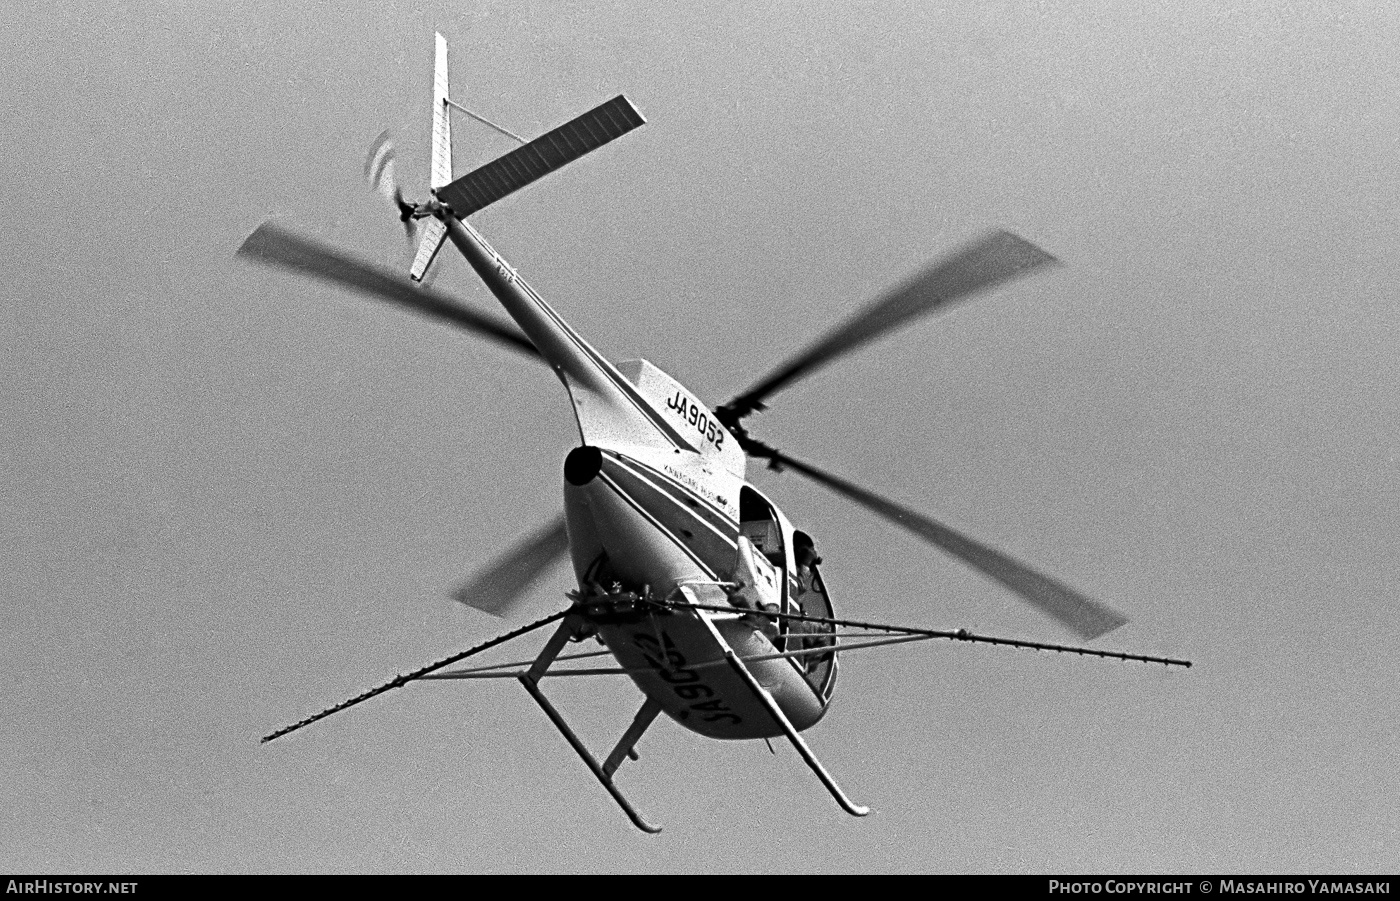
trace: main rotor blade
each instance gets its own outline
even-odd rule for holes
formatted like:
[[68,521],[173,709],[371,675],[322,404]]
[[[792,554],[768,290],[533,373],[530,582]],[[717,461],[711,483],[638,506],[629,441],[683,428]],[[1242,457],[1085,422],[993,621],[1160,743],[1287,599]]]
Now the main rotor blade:
[[458,587],[453,594],[454,600],[495,616],[504,617],[523,600],[531,587],[568,549],[568,539],[564,517],[560,516],[524,539],[469,581]]
[[1058,262],[1053,256],[1014,234],[998,231],[976,241],[863,308],[820,340],[721,408],[737,419],[763,407],[765,398],[830,361],[912,320],[1043,265]]
[[365,262],[336,249],[294,234],[272,223],[264,223],[249,236],[238,250],[237,255],[261,264],[294,270],[456,325],[487,340],[537,359],[542,359],[529,339],[509,324],[473,311],[443,294],[416,286],[392,270]]
[[772,458],[775,463],[797,471],[845,496],[885,519],[900,526],[955,557],[1009,589],[1029,604],[1058,621],[1086,640],[1096,638],[1125,624],[1128,620],[1116,611],[1079,593],[1063,583],[1040,573],[1000,552],[914,511],[835,476],[775,451]]

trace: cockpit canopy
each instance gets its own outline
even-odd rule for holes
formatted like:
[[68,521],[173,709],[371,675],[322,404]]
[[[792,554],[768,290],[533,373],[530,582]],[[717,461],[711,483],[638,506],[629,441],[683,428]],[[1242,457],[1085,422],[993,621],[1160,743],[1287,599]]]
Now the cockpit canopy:
[[836,658],[834,653],[821,653],[819,649],[835,647],[835,625],[828,623],[812,622],[789,618],[799,616],[830,620],[835,615],[818,568],[820,560],[811,537],[806,533],[795,529],[783,514],[751,485],[741,488],[739,504],[740,520],[739,533],[779,571],[780,612],[787,615],[780,619],[774,645],[782,652],[806,652],[795,658],[804,669],[806,677],[824,701],[829,698],[835,684]]

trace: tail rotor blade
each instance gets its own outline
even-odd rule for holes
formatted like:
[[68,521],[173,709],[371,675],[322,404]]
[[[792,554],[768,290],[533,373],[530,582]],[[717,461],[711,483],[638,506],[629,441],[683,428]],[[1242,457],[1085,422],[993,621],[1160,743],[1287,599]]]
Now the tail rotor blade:
[[459,586],[453,593],[454,600],[497,617],[505,617],[526,598],[529,590],[568,550],[568,539],[564,517],[560,516],[526,537],[473,578]]
[[540,360],[534,345],[512,325],[474,311],[438,292],[416,286],[391,270],[364,262],[333,248],[294,234],[271,223],[265,223],[252,233],[238,250],[236,255],[264,265],[294,270],[371,297],[401,306],[430,317],[445,321],[487,340]]
[[1063,583],[1040,573],[1004,554],[930,518],[840,478],[773,450],[771,460],[780,467],[790,468],[852,500],[884,519],[897,525],[958,559],[1009,589],[1027,603],[1058,621],[1086,640],[1096,638],[1125,624],[1128,620],[1118,612],[1081,594]]
[[765,399],[789,384],[837,358],[920,317],[1044,265],[1057,262],[1056,258],[1028,241],[1006,231],[999,231],[980,239],[869,304],[798,355],[717,410],[726,426],[763,407]]
[[373,142],[366,157],[364,168],[364,176],[371,189],[383,195],[395,208],[404,227],[408,240],[412,240],[416,232],[416,224],[413,219],[414,206],[406,201],[396,178],[396,154],[391,131],[385,130]]
[[396,156],[391,132],[387,130],[379,135],[372,144],[365,160],[364,175],[371,188],[380,193],[392,203],[399,199],[399,189],[396,178],[395,165]]

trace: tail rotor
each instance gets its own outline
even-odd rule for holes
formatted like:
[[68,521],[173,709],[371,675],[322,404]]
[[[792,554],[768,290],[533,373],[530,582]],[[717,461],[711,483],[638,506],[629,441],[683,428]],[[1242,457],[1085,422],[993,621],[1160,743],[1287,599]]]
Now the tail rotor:
[[375,139],[366,157],[364,175],[371,189],[383,195],[396,209],[405,228],[408,239],[412,240],[415,234],[414,205],[406,201],[397,181],[395,164],[396,157],[392,134],[387,129]]

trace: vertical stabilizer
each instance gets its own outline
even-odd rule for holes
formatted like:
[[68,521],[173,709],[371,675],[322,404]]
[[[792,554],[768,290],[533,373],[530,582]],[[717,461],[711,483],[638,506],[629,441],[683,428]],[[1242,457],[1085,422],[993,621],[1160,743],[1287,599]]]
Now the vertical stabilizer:
[[[432,130],[430,186],[434,191],[453,181],[452,146],[449,99],[448,51],[446,39],[440,32],[436,34],[432,105]],[[438,219],[428,219],[409,274],[414,281],[422,281],[446,238],[446,228]]]
[[430,187],[435,190],[453,181],[451,129],[448,104],[449,99],[448,52],[446,38],[437,32],[434,69],[431,167]]

